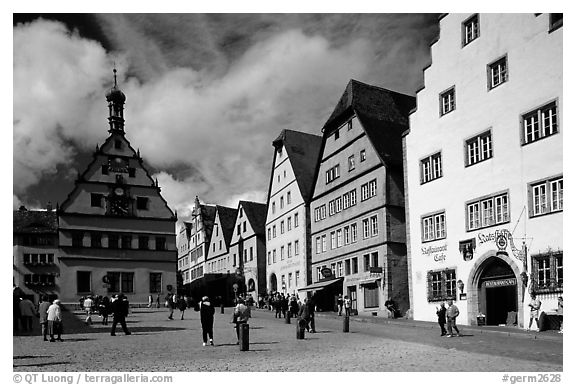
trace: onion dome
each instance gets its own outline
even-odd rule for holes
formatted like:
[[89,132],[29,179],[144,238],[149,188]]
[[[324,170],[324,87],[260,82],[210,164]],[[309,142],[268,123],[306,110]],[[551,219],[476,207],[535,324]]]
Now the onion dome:
[[126,97],[124,93],[119,89],[117,85],[116,74],[116,70],[115,67],[113,71],[114,73],[114,86],[107,92],[106,97],[107,101],[110,102],[115,102],[124,103],[126,99]]

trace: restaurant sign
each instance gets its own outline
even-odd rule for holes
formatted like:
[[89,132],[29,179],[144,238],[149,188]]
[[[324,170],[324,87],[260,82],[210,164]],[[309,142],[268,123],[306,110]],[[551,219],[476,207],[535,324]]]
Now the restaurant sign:
[[511,250],[514,257],[520,260],[524,260],[524,252],[516,247],[514,243],[514,239],[511,232],[505,228],[501,230],[497,230],[492,233],[480,233],[477,235],[479,244],[494,242],[499,252],[503,252],[507,254],[505,251],[509,245]]
[[517,285],[517,281],[516,278],[510,278],[506,279],[490,280],[485,282],[485,287],[488,288],[498,287],[509,286],[513,286]]
[[421,250],[422,254],[433,257],[434,261],[439,262],[445,261],[446,258],[447,244],[443,244],[445,245],[438,246],[434,246],[422,247]]

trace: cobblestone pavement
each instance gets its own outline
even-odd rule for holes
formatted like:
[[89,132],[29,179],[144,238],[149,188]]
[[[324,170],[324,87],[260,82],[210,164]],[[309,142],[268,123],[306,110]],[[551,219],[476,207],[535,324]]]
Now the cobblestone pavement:
[[219,308],[215,317],[215,346],[202,347],[199,313],[186,311],[184,320],[180,320],[179,312],[175,312],[175,321],[168,320],[166,309],[142,310],[134,311],[128,318],[128,326],[133,335],[125,336],[120,329],[115,337],[110,335],[110,326],[102,326],[96,316],[96,323],[89,327],[80,321],[81,317],[66,313],[64,342],[44,342],[38,332],[33,336],[13,336],[13,371],[25,371],[260,371],[368,371],[372,372],[395,371],[405,372],[424,371],[446,371],[515,372],[524,371],[553,372],[562,371],[562,354],[563,342],[561,338],[549,340],[508,337],[498,333],[477,333],[462,326],[464,338],[440,338],[438,329],[369,323],[350,322],[350,333],[342,333],[342,321],[333,317],[316,317],[316,334],[306,334],[306,340],[296,340],[296,323],[285,324],[284,320],[275,319],[270,311],[253,311],[250,323],[250,351],[239,351],[231,322],[231,309],[226,309],[226,314],[220,314]]

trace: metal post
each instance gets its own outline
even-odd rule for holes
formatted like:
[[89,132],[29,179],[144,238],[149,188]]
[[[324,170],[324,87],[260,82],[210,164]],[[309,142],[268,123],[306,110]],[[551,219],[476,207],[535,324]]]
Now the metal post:
[[345,315],[343,319],[343,332],[349,332],[349,316],[347,315]]
[[306,322],[300,319],[299,319],[297,323],[296,324],[296,339],[304,339],[304,337],[305,327],[303,323]]
[[239,340],[240,351],[248,351],[249,349],[249,326],[247,323],[243,323],[238,325],[238,327],[240,327],[239,333],[240,341]]
[[288,312],[286,313],[285,322],[286,324],[290,324],[291,322],[290,317],[291,319],[290,314],[290,312]]

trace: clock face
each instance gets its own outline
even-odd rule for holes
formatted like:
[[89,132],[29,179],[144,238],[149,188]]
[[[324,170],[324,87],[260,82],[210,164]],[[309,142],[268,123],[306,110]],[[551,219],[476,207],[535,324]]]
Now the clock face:
[[118,197],[116,198],[111,200],[110,204],[111,204],[110,210],[113,215],[127,215],[128,213],[128,202],[127,200],[123,198]]
[[114,191],[115,195],[120,196],[124,195],[124,189],[120,187],[117,187]]

